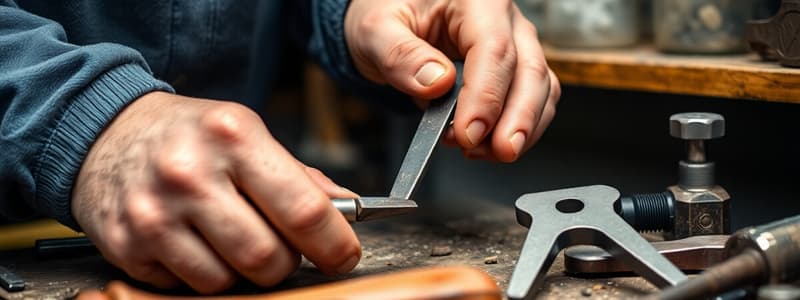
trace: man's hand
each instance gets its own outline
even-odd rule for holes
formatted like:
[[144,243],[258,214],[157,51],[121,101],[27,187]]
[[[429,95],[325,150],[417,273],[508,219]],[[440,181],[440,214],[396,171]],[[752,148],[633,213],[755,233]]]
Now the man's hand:
[[291,156],[270,134],[259,117],[247,108],[234,103],[185,98],[161,92],[154,92],[144,96],[127,107],[98,138],[84,162],[73,190],[72,212],[82,228],[109,261],[126,271],[131,277],[162,287],[171,287],[182,281],[201,293],[219,292],[230,286],[240,274],[261,285],[268,286],[277,283],[295,270],[302,254],[324,272],[331,274],[345,273],[353,269],[361,257],[360,245],[350,226],[330,202],[330,198],[356,197],[353,193],[336,185],[316,169],[307,167]]
[[423,100],[434,99],[449,90],[455,79],[455,71],[451,59],[465,59],[464,86],[459,97],[453,125],[446,134],[445,141],[452,145],[460,145],[466,157],[510,162],[515,160],[538,140],[554,117],[556,104],[560,96],[560,86],[556,77],[547,66],[534,26],[522,15],[512,0],[352,0],[345,19],[345,33],[348,47],[356,67],[367,78],[378,83],[387,83],[406,93]]

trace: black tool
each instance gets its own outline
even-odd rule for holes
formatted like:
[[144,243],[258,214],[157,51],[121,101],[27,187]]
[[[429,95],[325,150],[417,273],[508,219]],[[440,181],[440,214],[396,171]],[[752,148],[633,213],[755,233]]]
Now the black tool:
[[790,282],[800,279],[800,215],[760,226],[743,229],[733,234],[726,244],[729,259],[707,270],[701,274],[689,280],[667,289],[653,296],[654,299],[703,299],[745,286],[755,286],[767,283],[781,283]]
[[0,284],[6,291],[11,292],[16,292],[24,290],[25,286],[25,281],[20,277],[7,268],[0,266]]
[[97,250],[90,240],[85,237],[74,237],[70,238],[62,238],[42,239],[35,241],[35,251],[38,258],[48,258],[81,255],[89,253],[95,253]]

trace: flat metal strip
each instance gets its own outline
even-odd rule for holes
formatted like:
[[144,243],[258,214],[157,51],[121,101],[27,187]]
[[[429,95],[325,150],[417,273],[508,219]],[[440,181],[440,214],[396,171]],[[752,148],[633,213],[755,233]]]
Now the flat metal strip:
[[395,180],[390,194],[390,198],[397,199],[411,199],[415,191],[417,186],[424,174],[430,158],[442,135],[450,122],[450,118],[455,108],[459,92],[463,84],[463,64],[460,62],[455,62],[457,74],[456,82],[451,90],[442,97],[431,102],[424,114],[409,147]]

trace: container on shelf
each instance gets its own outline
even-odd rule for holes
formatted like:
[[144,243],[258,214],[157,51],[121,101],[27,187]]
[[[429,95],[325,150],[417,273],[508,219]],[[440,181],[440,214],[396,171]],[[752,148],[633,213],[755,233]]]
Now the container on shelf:
[[744,33],[746,22],[753,16],[753,3],[749,0],[653,0],[653,27],[655,44],[658,49],[665,52],[690,53],[733,53],[745,51]]
[[621,47],[633,45],[637,42],[639,35],[637,0],[548,0],[545,7],[545,29],[547,33],[547,41],[556,46],[586,48]]

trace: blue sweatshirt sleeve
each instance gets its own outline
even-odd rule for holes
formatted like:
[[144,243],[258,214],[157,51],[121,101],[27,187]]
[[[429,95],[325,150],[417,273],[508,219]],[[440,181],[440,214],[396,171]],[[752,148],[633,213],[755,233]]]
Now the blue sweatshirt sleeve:
[[117,44],[97,44],[81,46],[70,44],[62,27],[55,22],[29,13],[21,9],[12,1],[0,0],[0,206],[0,220],[16,221],[42,215],[52,217],[74,229],[79,229],[71,214],[70,201],[72,187],[83,160],[96,137],[117,113],[129,103],[145,93],[156,90],[173,91],[169,85],[154,78],[143,58],[136,50]]
[[[317,61],[339,84],[363,98],[373,101],[380,101],[379,106],[401,111],[419,111],[408,96],[389,86],[376,84],[363,77],[354,66],[346,43],[344,31],[344,21],[349,2],[349,0],[311,0],[307,3],[310,14],[310,28],[307,41],[307,50]],[[305,9],[300,9],[300,15],[306,13]]]

